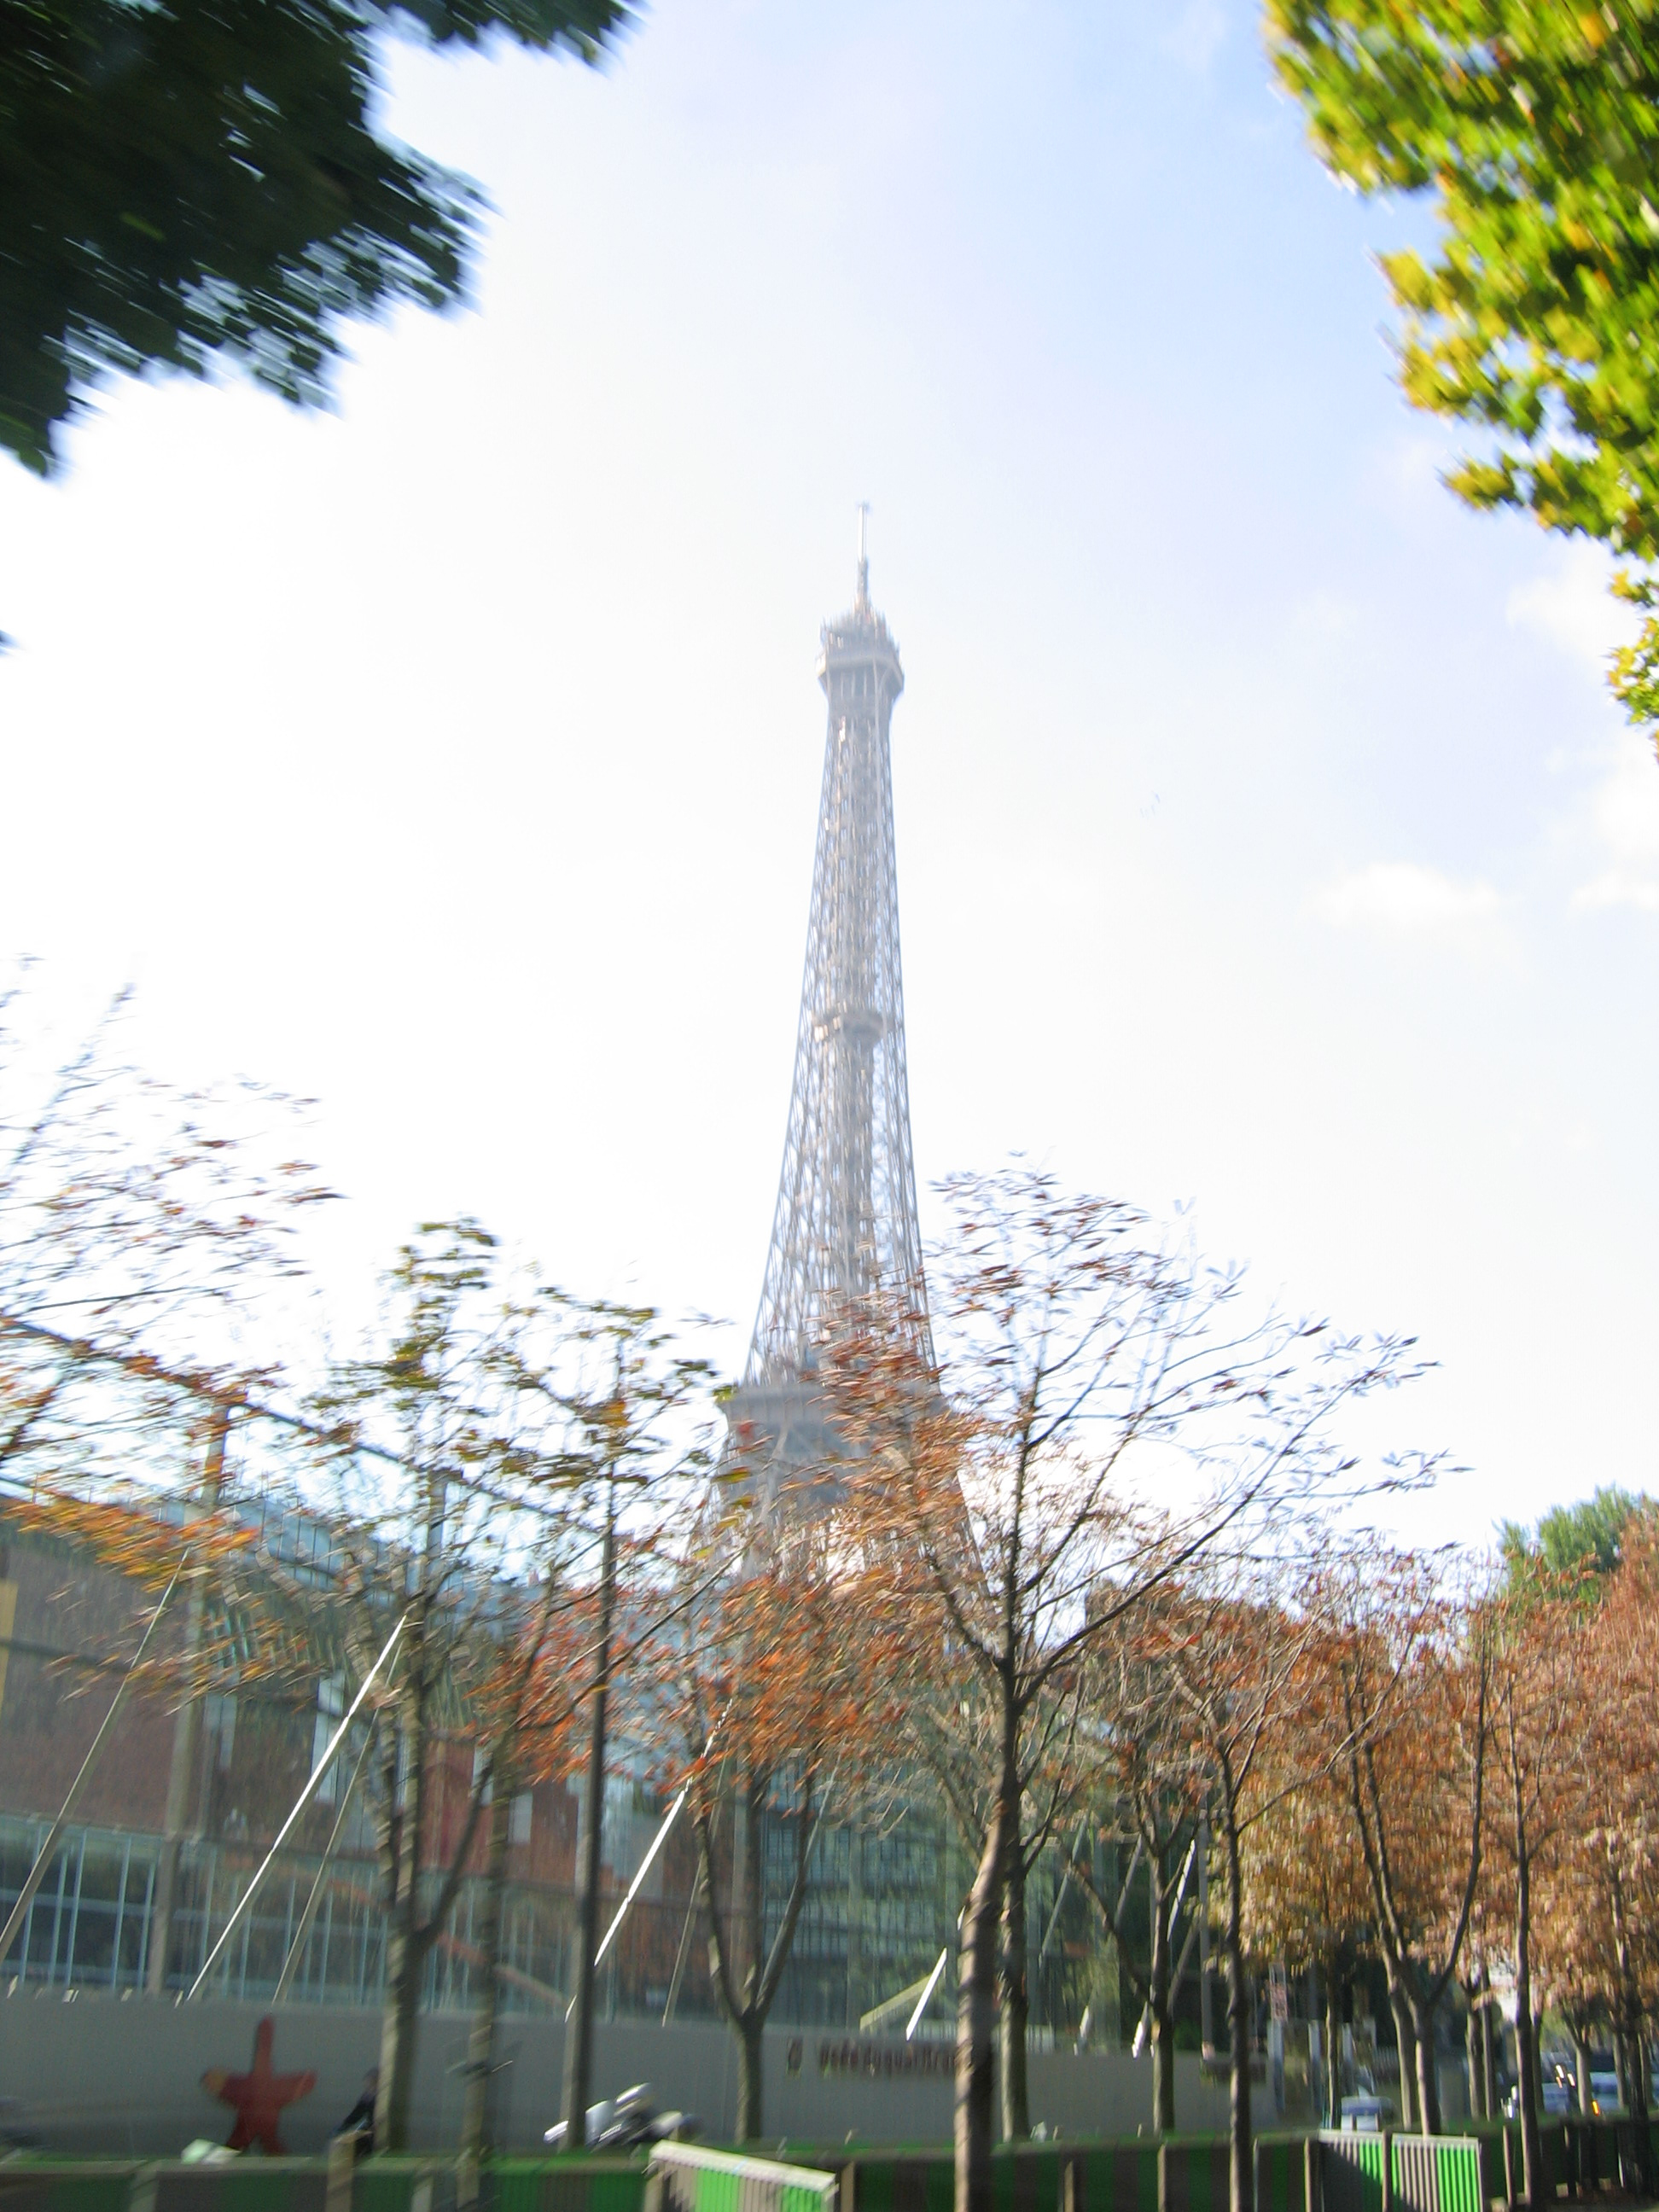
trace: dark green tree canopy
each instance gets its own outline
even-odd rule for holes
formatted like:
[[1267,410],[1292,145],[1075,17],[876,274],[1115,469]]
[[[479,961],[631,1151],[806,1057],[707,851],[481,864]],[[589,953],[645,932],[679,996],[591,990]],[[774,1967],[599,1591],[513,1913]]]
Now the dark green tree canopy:
[[1403,388],[1416,405],[1480,427],[1486,446],[1449,476],[1450,488],[1475,507],[1518,507],[1553,530],[1587,534],[1631,562],[1616,588],[1650,611],[1637,645],[1617,656],[1613,684],[1636,721],[1659,720],[1659,0],[1267,0],[1267,39],[1281,79],[1303,104],[1316,150],[1333,173],[1365,193],[1434,193],[1442,229],[1437,253],[1385,256],[1382,264],[1405,322],[1400,351]]
[[409,299],[440,307],[461,297],[483,203],[470,182],[376,133],[376,44],[398,32],[441,46],[477,46],[493,33],[595,61],[629,19],[626,0],[423,0],[398,9],[368,0],[0,0],[0,445],[41,474],[59,464],[53,437],[104,375],[157,365],[200,374],[228,359],[298,404],[322,401],[344,322]]
[[1650,1499],[1616,1486],[1603,1486],[1586,1499],[1553,1508],[1540,1517],[1535,1533],[1508,1520],[1499,1524],[1500,1544],[1511,1584],[1519,1587],[1534,1566],[1557,1577],[1586,1572],[1601,1579],[1611,1574],[1621,1561],[1626,1528],[1634,1515],[1653,1510]]

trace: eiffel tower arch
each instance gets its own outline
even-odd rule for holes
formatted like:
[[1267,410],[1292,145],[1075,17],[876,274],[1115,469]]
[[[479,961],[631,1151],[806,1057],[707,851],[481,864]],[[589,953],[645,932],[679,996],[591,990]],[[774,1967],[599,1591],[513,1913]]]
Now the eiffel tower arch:
[[924,1358],[931,1364],[909,1118],[890,748],[890,715],[905,683],[896,643],[869,599],[865,509],[861,507],[856,591],[851,611],[823,626],[817,676],[827,698],[827,730],[792,1092],[770,1245],[743,1381],[728,1404],[727,1465],[748,1469],[763,1509],[791,1481],[835,1454],[817,1377],[838,1330],[878,1298],[895,1301],[908,1313]]

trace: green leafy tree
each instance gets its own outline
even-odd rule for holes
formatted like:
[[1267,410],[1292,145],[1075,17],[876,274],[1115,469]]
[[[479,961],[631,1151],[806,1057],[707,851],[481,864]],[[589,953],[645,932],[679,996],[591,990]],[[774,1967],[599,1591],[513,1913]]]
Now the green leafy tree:
[[1551,530],[1589,536],[1626,562],[1614,588],[1648,611],[1636,642],[1615,656],[1612,684],[1635,722],[1659,721],[1659,350],[1653,340],[1659,293],[1659,9],[1649,0],[1577,5],[1542,0],[1266,0],[1267,33],[1280,78],[1304,106],[1318,155],[1339,178],[1364,193],[1432,193],[1442,228],[1435,252],[1385,255],[1381,264],[1406,322],[1399,349],[1401,384],[1413,404],[1489,433],[1486,448],[1449,472],[1449,488],[1476,508],[1520,507]]
[[1534,1533],[1510,1520],[1498,1524],[1500,1547],[1510,1583],[1514,1587],[1540,1568],[1551,1577],[1587,1571],[1592,1577],[1605,1578],[1617,1568],[1623,1556],[1626,1529],[1632,1517],[1650,1504],[1645,1498],[1615,1486],[1603,1486],[1584,1500],[1553,1508],[1540,1517]]
[[471,183],[385,135],[377,119],[379,45],[392,31],[445,48],[478,46],[494,33],[595,61],[629,19],[625,0],[8,0],[0,18],[0,445],[42,475],[61,465],[60,431],[109,372],[166,368],[202,375],[231,360],[297,404],[321,404],[346,319],[385,313],[403,299],[442,307],[463,295],[483,203]]

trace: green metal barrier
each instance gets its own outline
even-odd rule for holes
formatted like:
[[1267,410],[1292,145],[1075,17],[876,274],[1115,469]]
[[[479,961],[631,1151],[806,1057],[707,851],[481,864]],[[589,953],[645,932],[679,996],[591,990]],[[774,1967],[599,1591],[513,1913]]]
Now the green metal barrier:
[[1435,2147],[1437,2171],[1438,2212],[1486,2212],[1487,2199],[1484,2192],[1483,2164],[1478,2141],[1455,2142],[1443,2138],[1437,2140]]
[[1487,2204],[1505,2196],[1505,2172],[1504,2148],[1504,2130],[1502,2124],[1484,2122],[1472,2124],[1471,2137],[1477,2144],[1480,2160],[1480,2181],[1483,2203]]
[[[1383,2212],[1385,2194],[1391,2194],[1391,2174],[1384,2163],[1390,2140],[1387,2134],[1323,2130],[1317,2138],[1321,2151],[1321,2188],[1324,2212]],[[1385,2174],[1389,2186],[1385,2191]]]
[[1618,2136],[1615,2122],[1599,2119],[1580,2123],[1580,2132],[1587,2158],[1587,2185],[1592,2188],[1617,2185],[1619,2179]]
[[352,2212],[434,2212],[434,2208],[453,2203],[454,2171],[453,2164],[428,2158],[387,2154],[368,2157],[357,2164],[353,2179]]
[[573,2154],[552,2159],[497,2159],[485,2169],[496,2212],[642,2212],[647,2178],[646,2160]]
[[1258,2136],[1255,2140],[1255,2212],[1308,2212],[1308,2137]]
[[1485,2212],[1480,2145],[1469,2136],[1426,2136],[1397,2135],[1391,2136],[1390,2181],[1394,2212]]
[[954,2159],[949,2150],[852,2155],[842,2172],[841,2212],[951,2212],[954,2200]]
[[58,2161],[19,2157],[0,2165],[0,2212],[126,2212],[134,2179],[142,2169],[138,2161],[91,2160]]
[[[994,2212],[1229,2212],[1230,2190],[1227,2139],[1204,2137],[1072,2144],[1025,2143],[997,2147],[991,2156]],[[934,2149],[858,2151],[842,2161],[841,2212],[953,2212],[954,2153],[944,2147]],[[1293,2203],[1273,2208],[1275,2212],[1307,2212],[1299,2195]]]
[[[823,2163],[841,2174],[840,2212],[951,2212],[954,2202],[954,2152],[950,2147],[927,2147],[822,2154]],[[995,2148],[992,2155],[993,2203],[996,2212],[1062,2212],[1067,2190],[1083,2189],[1079,2211],[1091,2185],[1097,2212],[1115,2212],[1111,2176],[1097,2168],[1092,2183],[1068,2179],[1084,2154],[1057,2144],[1024,2142]],[[1147,2195],[1125,2200],[1121,2212],[1158,2212],[1155,2148],[1146,2148]],[[1118,2147],[1107,2146],[1103,2154],[1109,2158]]]
[[1060,2212],[1159,2212],[1158,2148],[1155,2142],[1139,2140],[1068,2149],[1063,2154]]
[[645,2205],[647,2212],[835,2212],[839,2185],[836,2174],[732,2153],[709,2151],[688,2144],[664,2143],[654,2145],[650,2153]]
[[1059,2212],[1064,2156],[1058,2147],[1024,2143],[993,2151],[993,2203],[995,2212]]
[[132,2212],[325,2212],[327,2178],[326,2160],[298,2158],[241,2157],[225,2161],[161,2161],[148,2165],[135,2181],[131,2199]]
[[1159,2212],[1229,2212],[1231,2197],[1229,2142],[1225,2136],[1164,2138],[1158,2145]]

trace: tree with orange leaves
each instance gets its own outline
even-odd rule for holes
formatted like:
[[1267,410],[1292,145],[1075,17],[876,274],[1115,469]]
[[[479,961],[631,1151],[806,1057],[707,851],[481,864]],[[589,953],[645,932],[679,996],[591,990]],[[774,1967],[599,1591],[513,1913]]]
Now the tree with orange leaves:
[[471,1703],[482,1757],[474,1759],[488,1773],[489,1815],[484,1863],[483,1907],[477,1935],[477,1984],[465,2069],[458,2203],[470,2203],[477,2194],[479,2163],[490,2148],[491,2086],[495,2072],[503,1918],[514,1803],[518,1794],[570,1769],[578,1752],[584,1661],[592,1631],[592,1606],[574,1603],[550,1574],[540,1589],[526,1589],[521,1607],[510,1616]]
[[[307,1209],[328,1195],[307,1163],[291,1156],[293,1107],[271,1092],[246,1086],[210,1096],[186,1094],[146,1077],[118,1055],[125,993],[67,1061],[54,1057],[23,971],[0,987],[0,1491],[15,1525],[68,1538],[160,1594],[183,1556],[179,1521],[191,1523],[189,1572],[145,1663],[145,1687],[180,1701],[173,1777],[186,1773],[201,1680],[222,1669],[213,1647],[226,1611],[206,1601],[216,1565],[228,1566],[240,1533],[212,1510],[229,1418],[271,1380],[278,1296],[304,1273],[296,1231]],[[171,1790],[151,1907],[153,1990],[165,1969],[184,1805]],[[248,1649],[243,1672],[257,1675],[269,1655]]]
[[1322,1678],[1315,1709],[1326,1729],[1332,1767],[1345,1778],[1348,1812],[1366,1873],[1374,1937],[1386,1971],[1400,2052],[1402,2120],[1431,2135],[1441,2129],[1432,2016],[1455,1978],[1477,1897],[1487,1823],[1486,1796],[1492,1746],[1492,1645],[1485,1612],[1462,1607],[1429,1565],[1373,1548],[1325,1578],[1316,1596],[1321,1634],[1310,1651]]
[[1551,1996],[1567,2016],[1581,2048],[1581,2076],[1592,2018],[1605,2019],[1619,2055],[1622,2089],[1632,2112],[1645,2112],[1648,2099],[1639,2039],[1659,2009],[1659,1520],[1650,1510],[1633,1515],[1625,1528],[1620,1561],[1605,1578],[1584,1573],[1574,1579],[1571,1594],[1582,1612],[1579,1732],[1571,1770],[1574,1802],[1561,1838],[1557,1865],[1537,1900],[1540,1941],[1547,1959]]
[[1371,1947],[1371,1900],[1363,1858],[1346,1797],[1346,1775],[1332,1773],[1322,1716],[1304,1707],[1266,1750],[1269,1808],[1243,1838],[1243,1944],[1256,1966],[1280,1960],[1291,1969],[1316,1971],[1323,2001],[1323,2117],[1328,2126],[1337,2125],[1342,2092],[1340,2047],[1346,1993]]
[[[945,1185],[952,1231],[929,1256],[927,1285],[937,1362],[915,1319],[920,1285],[907,1285],[908,1309],[832,1328],[819,1356],[843,1450],[836,1472],[858,1507],[864,1553],[890,1578],[890,1613],[948,1665],[918,1669],[913,1735],[927,1731],[980,1759],[978,1863],[961,1923],[955,2136],[957,2212],[990,2212],[994,2032],[999,1995],[1017,2023],[1024,1982],[1022,1887],[1029,1817],[1054,1802],[1047,1776],[1066,1768],[1086,1655],[1166,1583],[1182,1577],[1223,1537],[1286,1521],[1350,1483],[1354,1465],[1333,1437],[1334,1416],[1347,1400],[1401,1379],[1411,1365],[1406,1343],[1341,1340],[1322,1324],[1240,1317],[1237,1276],[1205,1271],[1187,1248],[1165,1245],[1132,1206],[1063,1192],[1050,1176],[1016,1169]],[[1248,2212],[1251,2184],[1247,2167],[1237,2212]]]
[[[1267,1548],[1217,1546],[1185,1578],[1148,1607],[1146,1637],[1161,1650],[1195,1758],[1204,1770],[1212,1840],[1212,1915],[1218,1923],[1226,1986],[1230,2087],[1229,2150],[1231,2212],[1253,2212],[1255,2200],[1254,2128],[1251,2089],[1252,2028],[1246,1902],[1253,1834],[1285,1805],[1323,1763],[1306,1723],[1316,1692],[1308,1661],[1317,1638],[1317,1624],[1300,1605],[1291,1575]],[[1304,1522],[1300,1541],[1318,1535],[1314,1523]]]
[[1525,2203],[1535,2209],[1554,2194],[1542,2165],[1534,2017],[1543,2008],[1534,1980],[1535,1899],[1562,1869],[1579,1801],[1578,1780],[1587,1714],[1583,1662],[1587,1629],[1577,1577],[1537,1570],[1489,1599],[1474,1631],[1486,1648],[1493,1790],[1488,1825],[1492,1844],[1510,1901],[1517,2068]]
[[[385,1333],[366,1357],[342,1364],[317,1411],[331,1422],[335,1601],[360,1681],[393,1621],[401,1621],[394,1680],[386,1692],[376,1814],[388,1923],[376,2149],[401,2151],[407,2141],[422,1969],[458,1894],[487,1804],[495,1802],[496,1761],[511,1756],[556,1624],[577,1591],[592,1608],[573,1692],[590,1723],[587,1862],[596,1876],[603,1802],[605,1706],[618,1662],[611,1623],[619,1553],[651,1533],[621,1525],[628,1499],[679,1494],[701,1475],[704,1457],[676,1425],[707,1373],[703,1362],[680,1358],[651,1312],[577,1299],[506,1275],[492,1235],[468,1221],[428,1225],[404,1249],[389,1276]],[[478,1745],[465,1811],[434,1890],[422,1860],[445,1741]],[[580,1937],[589,1962],[598,1904],[596,1878],[585,1885]],[[387,1480],[386,1457],[366,1462],[363,1445],[395,1437],[399,1480]],[[591,2045],[591,2020],[579,2006],[571,2040]]]
[[246,1085],[210,1095],[186,1093],[147,1077],[118,1055],[125,993],[68,1060],[55,1059],[43,1018],[21,972],[0,985],[0,1478],[19,1488],[40,1473],[123,1480],[145,1463],[161,1485],[179,1483],[180,1382],[193,1387],[204,1438],[212,1401],[245,1395],[268,1371],[276,1327],[270,1293],[303,1271],[296,1231],[309,1208],[330,1196],[307,1161],[290,1156],[295,1109],[276,1093]]
[[1113,1807],[1112,1831],[1133,1845],[1131,1871],[1145,1863],[1149,1909],[1149,1944],[1144,1968],[1122,1945],[1121,1936],[1131,1894],[1131,1879],[1126,1876],[1115,1900],[1100,1886],[1091,1854],[1078,1853],[1072,1862],[1073,1874],[1093,1902],[1103,1928],[1117,1943],[1120,1971],[1127,1977],[1149,2025],[1152,2068],[1152,2128],[1171,2133],[1176,2125],[1174,2018],[1176,1918],[1190,1887],[1209,1783],[1165,1659],[1146,1634],[1146,1622],[1138,1614],[1127,1617],[1089,1655],[1084,1670],[1087,1741],[1096,1751],[1090,1796]]
[[[665,1735],[675,1768],[684,1776],[696,1847],[699,1887],[709,1913],[708,1962],[715,2002],[738,2044],[738,2139],[750,2142],[762,2133],[763,2033],[786,1970],[807,1887],[813,1841],[831,1797],[856,1803],[865,1782],[891,1758],[891,1662],[880,1608],[866,1577],[839,1557],[836,1511],[763,1528],[744,1504],[720,1539],[728,1567],[670,1629],[660,1680],[669,1698]],[[768,1835],[780,1830],[787,1839],[786,1885],[772,1940],[766,1942]]]

